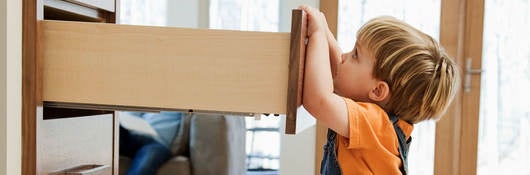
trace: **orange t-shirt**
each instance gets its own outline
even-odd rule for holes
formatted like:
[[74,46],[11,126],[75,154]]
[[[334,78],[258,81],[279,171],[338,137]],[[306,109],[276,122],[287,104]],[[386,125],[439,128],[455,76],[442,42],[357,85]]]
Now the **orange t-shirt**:
[[[358,175],[377,174],[388,175],[401,174],[399,169],[401,162],[398,149],[399,145],[397,136],[392,123],[384,110],[376,104],[356,102],[350,99],[344,98],[347,106],[349,122],[349,138],[341,136],[337,136],[338,158],[338,162],[341,168],[343,175]],[[400,119],[397,124],[401,128],[408,139],[413,129],[412,125]]]

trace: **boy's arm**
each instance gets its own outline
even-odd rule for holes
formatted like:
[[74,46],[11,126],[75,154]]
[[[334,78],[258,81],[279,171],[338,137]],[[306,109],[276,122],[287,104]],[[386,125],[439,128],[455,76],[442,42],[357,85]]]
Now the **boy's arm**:
[[327,38],[329,49],[329,53],[331,66],[332,76],[335,77],[338,72],[337,67],[338,69],[338,65],[342,62],[342,50],[339,46],[338,43],[333,34],[329,29],[330,28],[326,28],[327,30]]
[[349,137],[349,129],[346,105],[343,99],[333,92],[333,82],[330,64],[330,57],[326,30],[327,26],[323,14],[315,9],[307,7],[302,7],[302,9],[308,13],[308,31],[309,41],[307,46],[306,55],[304,82],[303,105],[315,118],[336,132],[343,136]]

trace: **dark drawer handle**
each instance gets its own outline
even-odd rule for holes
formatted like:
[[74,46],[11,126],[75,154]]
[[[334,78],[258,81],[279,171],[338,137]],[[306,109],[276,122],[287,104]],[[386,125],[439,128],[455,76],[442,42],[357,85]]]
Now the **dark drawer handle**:
[[67,169],[59,171],[60,172],[50,173],[50,175],[111,175],[112,173],[111,167],[108,165],[96,165],[90,164],[92,165],[82,165]]

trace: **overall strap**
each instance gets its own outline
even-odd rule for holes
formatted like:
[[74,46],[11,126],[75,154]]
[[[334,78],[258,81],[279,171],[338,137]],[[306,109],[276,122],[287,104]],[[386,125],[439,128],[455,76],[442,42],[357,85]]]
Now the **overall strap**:
[[406,138],[406,137],[401,128],[397,124],[399,119],[396,115],[392,114],[388,114],[388,115],[390,119],[393,124],[394,128],[398,138],[399,147],[398,150],[400,155],[401,161],[402,159],[403,166],[400,167],[400,169],[403,175],[406,175],[408,171],[407,160],[408,149],[409,149],[411,139],[410,137],[407,141]]

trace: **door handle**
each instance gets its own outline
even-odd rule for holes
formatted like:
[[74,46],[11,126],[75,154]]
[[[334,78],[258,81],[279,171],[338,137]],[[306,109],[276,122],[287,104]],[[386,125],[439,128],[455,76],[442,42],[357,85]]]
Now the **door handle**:
[[465,73],[464,88],[464,92],[469,93],[471,89],[471,75],[476,74],[481,74],[486,70],[480,69],[472,69],[471,67],[472,63],[472,59],[471,58],[467,58],[466,60],[465,69]]

